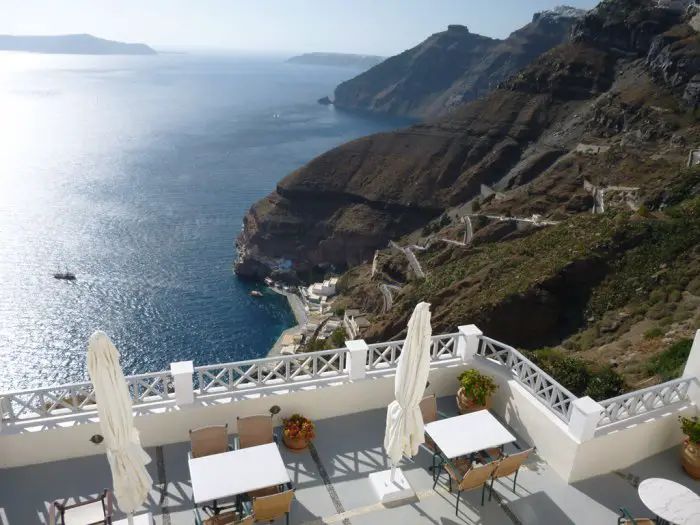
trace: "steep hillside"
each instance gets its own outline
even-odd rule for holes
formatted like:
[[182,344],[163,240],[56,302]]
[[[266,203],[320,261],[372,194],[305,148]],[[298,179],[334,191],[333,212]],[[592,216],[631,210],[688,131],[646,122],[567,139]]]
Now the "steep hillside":
[[492,39],[471,33],[465,26],[451,25],[447,31],[433,35],[421,44],[387,60],[364,73],[339,85],[335,92],[335,105],[340,108],[411,117],[431,117],[445,114],[461,104],[475,99],[487,93],[538,56],[566,40],[572,23],[583,15],[583,11],[567,8],[535,14],[531,23],[516,31],[504,40]]
[[[493,336],[542,356],[542,347],[553,346],[623,373],[630,386],[677,374],[677,358],[662,352],[669,344],[689,336],[700,324],[700,168],[685,168],[689,152],[700,140],[700,35],[687,22],[696,14],[659,8],[652,0],[605,0],[573,27],[571,41],[542,55],[489,94],[445,116],[400,131],[363,138],[330,151],[281,181],[274,193],[251,208],[238,241],[242,253],[235,270],[242,276],[260,277],[273,271],[352,266],[342,279],[343,297],[336,307],[358,307],[374,315],[368,340],[400,337],[412,307],[419,299],[432,303],[434,331],[453,330],[457,324],[476,323]],[[424,246],[413,248],[426,278],[418,278],[403,254],[386,249],[388,241]],[[397,286],[390,309],[379,287],[382,282]],[[369,263],[377,250],[381,252],[374,276]],[[474,233],[469,239],[466,222]]]

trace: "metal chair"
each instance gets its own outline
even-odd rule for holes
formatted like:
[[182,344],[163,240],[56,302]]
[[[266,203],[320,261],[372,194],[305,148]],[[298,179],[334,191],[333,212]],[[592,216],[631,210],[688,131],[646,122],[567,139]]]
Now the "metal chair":
[[195,506],[194,508],[195,520],[195,525],[252,525],[254,521],[253,515],[248,513],[243,515],[236,511],[225,512],[219,514],[209,515],[206,511]]
[[[438,411],[435,393],[423,398],[419,405],[420,410],[425,424],[427,424],[447,417],[446,415]],[[426,432],[425,437],[425,442],[420,446],[422,447],[432,454],[432,465],[429,470],[433,471],[433,476],[435,476],[436,460],[440,458],[441,452],[435,443]]]
[[461,492],[467,490],[482,488],[481,505],[484,505],[485,490],[494,472],[498,466],[498,463],[493,463],[477,466],[465,459],[463,459],[456,465],[448,461],[443,461],[439,466],[438,474],[435,476],[433,488],[435,489],[438,480],[443,468],[447,471],[449,477],[450,491],[452,491],[452,480],[454,479],[458,484],[458,488],[456,504],[456,516],[458,514]]
[[112,494],[109,490],[105,489],[101,496],[90,500],[70,505],[65,505],[56,501],[51,506],[49,513],[49,525],[111,525],[113,511]]
[[189,431],[191,445],[190,458],[196,458],[226,452],[232,449],[228,440],[228,425],[218,425],[199,428]]
[[657,525],[657,521],[649,518],[633,518],[627,509],[623,507],[620,508],[621,515],[617,520],[618,525]]
[[271,487],[247,493],[252,503],[252,513],[255,522],[259,522],[263,521],[271,523],[281,517],[286,516],[286,525],[289,525],[290,519],[291,506],[294,496],[294,490],[290,482],[285,485]]
[[276,441],[272,419],[272,415],[256,415],[237,418],[238,434],[233,438],[237,449],[246,448],[271,443]]
[[513,492],[515,492],[518,472],[526,458],[533,449],[529,449],[515,454],[504,456],[499,460],[488,464],[495,464],[496,468],[491,479],[489,500],[491,500],[493,489],[493,484],[495,479],[509,476],[515,474],[513,482]]

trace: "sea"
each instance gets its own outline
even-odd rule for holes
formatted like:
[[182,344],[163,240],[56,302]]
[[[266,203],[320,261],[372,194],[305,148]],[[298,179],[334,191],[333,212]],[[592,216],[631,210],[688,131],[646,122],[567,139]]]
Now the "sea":
[[[265,357],[280,333],[295,323],[285,298],[269,292],[261,299],[249,296],[253,285],[240,282],[232,272],[236,240],[245,213],[253,203],[273,190],[277,181],[328,149],[357,137],[403,126],[407,122],[349,114],[316,103],[321,96],[330,95],[337,84],[359,73],[351,69],[285,63],[284,57],[234,54],[176,54],[153,56],[79,56],[0,53],[0,392],[87,380],[86,355],[88,338],[96,330],[106,331],[119,350],[125,374],[165,371],[173,361],[193,360],[196,366]],[[78,277],[74,282],[55,280],[53,273],[71,271]]]

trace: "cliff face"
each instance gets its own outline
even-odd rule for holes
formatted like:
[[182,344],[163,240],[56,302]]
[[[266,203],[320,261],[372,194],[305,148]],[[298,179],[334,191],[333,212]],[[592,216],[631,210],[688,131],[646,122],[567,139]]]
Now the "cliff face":
[[566,40],[572,23],[582,15],[583,11],[571,9],[537,13],[531,23],[516,31],[504,40],[497,40],[470,33],[465,26],[450,26],[447,31],[433,35],[418,46],[388,59],[370,70],[338,86],[335,92],[335,105],[340,108],[411,117],[432,117],[445,114],[462,104],[482,96],[541,54]]
[[245,218],[244,229],[238,240],[240,257],[235,269],[240,276],[260,277],[278,268],[302,270],[330,264],[339,269],[371,260],[375,250],[416,230],[444,212],[457,213],[480,195],[483,184],[494,188],[506,197],[489,203],[499,213],[538,213],[559,219],[591,209],[592,197],[583,190],[583,177],[623,186],[648,184],[653,177],[648,161],[619,160],[621,166],[581,162],[576,158],[579,142],[629,148],[648,143],[683,144],[689,109],[696,105],[695,79],[700,70],[694,59],[698,35],[683,23],[683,14],[656,8],[652,0],[606,0],[573,27],[573,41],[549,51],[487,95],[442,117],[395,132],[366,137],[329,151],[283,179],[272,194],[254,205]]

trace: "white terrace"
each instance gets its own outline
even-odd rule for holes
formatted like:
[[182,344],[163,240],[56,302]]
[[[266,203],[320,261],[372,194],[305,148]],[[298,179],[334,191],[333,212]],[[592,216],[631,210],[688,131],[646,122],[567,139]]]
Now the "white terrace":
[[[192,523],[192,494],[187,467],[188,431],[192,428],[227,423],[231,432],[236,433],[236,417],[268,412],[273,404],[282,408],[279,418],[297,411],[317,421],[317,439],[307,453],[282,453],[296,490],[291,523],[393,524],[432,523],[437,525],[472,524],[614,524],[618,507],[625,506],[637,515],[651,515],[637,496],[635,486],[646,477],[669,477],[700,493],[700,486],[680,470],[678,446],[683,438],[678,425],[678,415],[694,416],[700,399],[700,330],[696,336],[683,378],[598,403],[588,398],[578,399],[513,348],[485,336],[472,324],[455,333],[433,336],[429,393],[437,394],[442,412],[456,414],[457,375],[465,368],[476,367],[494,377],[499,386],[492,412],[510,427],[520,443],[537,447],[520,476],[514,493],[509,483],[497,484],[494,500],[480,507],[478,491],[465,494],[459,515],[455,515],[454,497],[442,483],[433,491],[429,455],[422,453],[402,467],[418,495],[417,502],[388,510],[378,504],[368,479],[369,473],[388,468],[382,448],[385,408],[393,399],[393,377],[402,341],[367,345],[364,341],[349,341],[344,349],[192,368],[192,362],[173,363],[170,371],[128,377],[142,442],[155,461],[149,467],[155,483],[147,506],[159,525]],[[46,523],[46,510],[53,500],[80,500],[96,494],[112,483],[103,448],[89,440],[100,431],[90,382],[0,394],[0,525]]]

